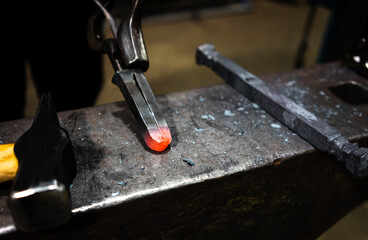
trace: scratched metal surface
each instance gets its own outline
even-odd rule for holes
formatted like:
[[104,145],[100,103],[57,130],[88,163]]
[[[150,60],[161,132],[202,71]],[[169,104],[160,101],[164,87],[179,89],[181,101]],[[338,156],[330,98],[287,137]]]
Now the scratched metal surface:
[[[61,125],[68,130],[73,142],[77,157],[77,175],[70,190],[72,199],[74,215],[98,209],[120,205],[134,200],[213,179],[217,179],[269,165],[279,164],[283,161],[315,151],[313,147],[270,116],[255,104],[251,102],[227,85],[217,85],[211,87],[170,94],[158,97],[158,101],[168,122],[173,138],[170,149],[162,153],[155,153],[148,150],[144,145],[131,114],[125,103],[116,103],[59,113]],[[367,81],[336,63],[285,73],[269,75],[260,77],[271,86],[318,116],[325,119],[333,126],[339,130],[351,140],[365,141],[368,136],[368,105],[352,106],[335,97],[327,88],[343,81],[356,81],[366,85]],[[31,119],[0,123],[0,139],[2,143],[14,142],[30,125]],[[0,198],[0,233],[4,234],[15,231],[5,200],[6,196]]]

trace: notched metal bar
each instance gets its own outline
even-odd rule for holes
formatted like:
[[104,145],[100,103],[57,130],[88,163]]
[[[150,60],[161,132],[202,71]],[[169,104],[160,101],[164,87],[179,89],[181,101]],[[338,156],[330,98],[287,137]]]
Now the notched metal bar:
[[337,130],[323,120],[318,118],[313,114],[307,110],[301,107],[285,96],[276,92],[269,88],[263,81],[247,71],[229,59],[217,52],[213,44],[205,44],[197,48],[196,57],[197,63],[208,66],[229,84],[252,101],[256,103],[278,120],[321,151],[334,155],[341,161],[345,161],[347,169],[356,177],[362,177],[368,175],[368,148],[359,148],[357,144],[351,143]]

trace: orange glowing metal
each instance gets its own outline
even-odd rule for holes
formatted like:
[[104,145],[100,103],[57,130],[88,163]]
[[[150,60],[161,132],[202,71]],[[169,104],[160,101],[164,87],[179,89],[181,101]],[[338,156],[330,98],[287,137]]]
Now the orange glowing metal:
[[163,127],[159,129],[161,130],[152,130],[148,131],[144,136],[144,139],[148,147],[153,150],[159,152],[161,152],[165,150],[171,142],[172,139],[171,134],[169,128],[165,127]]

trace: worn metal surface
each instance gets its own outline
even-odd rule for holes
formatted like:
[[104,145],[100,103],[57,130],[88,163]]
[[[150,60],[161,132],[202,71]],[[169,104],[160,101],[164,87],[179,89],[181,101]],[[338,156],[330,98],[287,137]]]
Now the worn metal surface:
[[272,90],[260,79],[229,59],[217,52],[213,44],[205,44],[198,47],[196,57],[198,64],[203,64],[210,68],[220,76],[228,83],[250,100],[258,104],[272,116],[292,130],[319,150],[330,154],[336,156],[339,161],[343,161],[354,177],[362,177],[368,175],[368,148],[363,147],[359,148],[358,144],[349,142],[338,130],[330,125],[321,118],[317,117],[312,113],[296,103],[284,95]]
[[[62,126],[70,133],[77,156],[77,174],[71,189],[74,216],[68,225],[52,231],[31,235],[15,231],[6,203],[6,191],[2,191],[0,202],[0,232],[3,237],[14,238],[21,237],[36,238],[65,238],[71,235],[80,239],[124,237],[128,239],[151,238],[168,238],[211,239],[229,237],[238,238],[245,236],[255,239],[315,238],[364,199],[367,195],[367,178],[357,180],[352,178],[341,163],[318,152],[310,145],[229,86],[224,84],[190,91],[170,94],[157,98],[173,134],[171,148],[162,153],[154,153],[147,149],[126,104],[118,103],[59,113],[59,118]],[[264,81],[299,104],[327,121],[351,140],[359,141],[364,145],[368,136],[367,105],[352,106],[335,97],[327,88],[347,81],[365,84],[365,80],[338,64],[330,64],[286,73],[263,76]],[[0,124],[0,140],[4,143],[13,142],[31,125],[31,120],[24,119]]]

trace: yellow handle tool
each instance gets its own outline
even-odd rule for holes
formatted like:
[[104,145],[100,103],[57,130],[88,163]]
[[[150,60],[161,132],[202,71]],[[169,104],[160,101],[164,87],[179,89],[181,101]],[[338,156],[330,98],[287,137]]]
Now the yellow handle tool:
[[0,183],[8,181],[13,180],[16,174],[18,167],[18,161],[14,153],[14,143],[10,143],[12,144],[0,144]]

